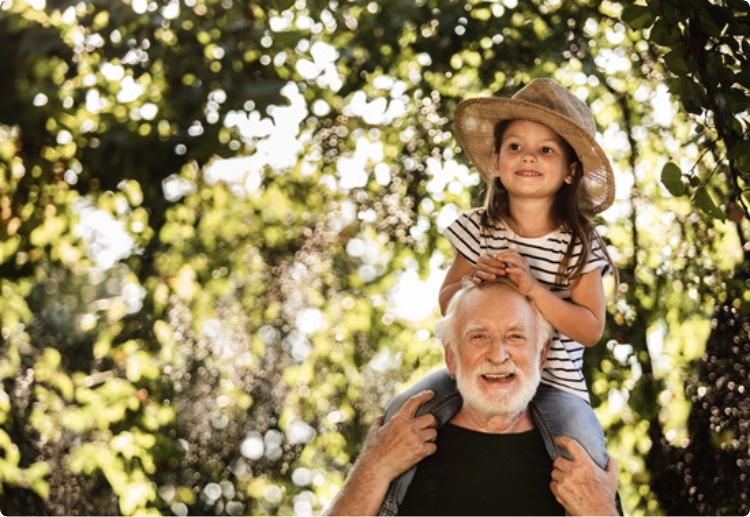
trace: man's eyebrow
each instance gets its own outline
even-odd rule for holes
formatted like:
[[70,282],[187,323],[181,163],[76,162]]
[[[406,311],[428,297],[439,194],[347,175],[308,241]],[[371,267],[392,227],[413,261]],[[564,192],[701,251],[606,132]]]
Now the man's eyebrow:
[[463,336],[467,335],[472,332],[486,330],[487,326],[485,324],[479,323],[468,323],[463,332]]
[[[482,323],[477,322],[475,323],[468,323],[463,331],[462,336],[466,336],[473,332],[480,331],[487,331],[489,325]],[[524,324],[519,322],[511,325],[505,329],[505,332],[518,332],[528,334],[530,329]]]

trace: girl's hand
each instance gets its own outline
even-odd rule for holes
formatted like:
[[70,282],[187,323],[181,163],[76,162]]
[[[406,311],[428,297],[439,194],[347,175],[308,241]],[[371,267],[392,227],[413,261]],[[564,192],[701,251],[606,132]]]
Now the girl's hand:
[[476,263],[473,268],[471,273],[471,277],[475,284],[480,284],[484,281],[493,281],[497,279],[497,277],[505,275],[505,264],[490,255],[483,254],[479,256]]
[[541,286],[541,285],[531,272],[528,262],[515,250],[507,250],[497,254],[494,259],[502,265],[502,274],[511,280],[525,296],[531,296],[532,292]]

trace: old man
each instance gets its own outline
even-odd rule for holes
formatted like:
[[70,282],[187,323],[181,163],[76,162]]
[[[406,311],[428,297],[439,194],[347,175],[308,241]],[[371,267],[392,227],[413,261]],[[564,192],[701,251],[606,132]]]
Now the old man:
[[443,342],[447,372],[456,380],[457,390],[439,400],[432,400],[433,394],[428,391],[417,393],[403,403],[385,424],[380,417],[373,423],[359,458],[328,512],[332,515],[562,515],[618,515],[617,491],[618,477],[616,463],[611,459],[606,471],[599,468],[577,442],[563,436],[555,436],[532,400],[538,386],[552,332],[551,327],[531,303],[508,281],[468,283],[453,297],[444,318],[437,323],[436,336]]

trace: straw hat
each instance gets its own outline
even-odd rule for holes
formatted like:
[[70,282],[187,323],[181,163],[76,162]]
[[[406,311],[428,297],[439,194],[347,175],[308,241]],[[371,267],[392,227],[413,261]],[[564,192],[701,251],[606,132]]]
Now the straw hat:
[[596,127],[592,112],[583,101],[551,79],[541,78],[532,81],[510,98],[477,98],[465,100],[458,105],[454,114],[455,133],[460,144],[471,162],[478,170],[486,182],[492,181],[496,156],[494,152],[494,129],[497,123],[504,120],[525,119],[544,124],[556,132],[570,144],[583,164],[583,175],[579,189],[579,206],[584,213],[592,215],[602,212],[610,206],[614,200],[615,186],[612,168],[606,155],[595,139]]

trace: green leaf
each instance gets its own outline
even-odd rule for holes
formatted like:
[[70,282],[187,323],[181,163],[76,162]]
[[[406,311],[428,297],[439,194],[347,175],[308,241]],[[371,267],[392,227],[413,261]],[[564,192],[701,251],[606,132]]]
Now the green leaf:
[[689,18],[692,13],[683,7],[675,4],[677,3],[668,1],[661,4],[661,11],[660,11],[668,25],[675,27],[683,21]]
[[686,192],[686,187],[682,180],[682,174],[680,168],[672,162],[669,162],[663,167],[661,177],[661,183],[665,186],[672,196],[676,197],[683,196]]
[[649,40],[659,45],[669,47],[675,47],[679,41],[680,32],[677,28],[668,24],[663,18],[658,18],[651,28],[649,35]]
[[704,187],[697,189],[695,196],[695,201],[698,207],[706,214],[715,219],[718,219],[722,221],[726,220],[726,215],[724,211],[716,205],[710,195]]
[[743,156],[750,156],[750,149],[748,149],[743,145],[735,145],[728,151],[727,156],[731,161],[735,161],[739,159]]
[[[750,88],[750,69],[744,69],[735,74],[735,79],[738,83],[747,88]],[[750,55],[750,44],[745,45],[743,42],[743,50],[746,54]]]
[[290,8],[295,4],[295,0],[271,0],[271,4],[274,8],[280,12],[282,12]]
[[716,38],[720,37],[724,27],[727,25],[720,20],[715,19],[713,13],[707,13],[703,12],[700,17],[701,26],[708,35],[712,37]]
[[744,154],[737,159],[735,164],[738,169],[746,174],[750,173],[750,154]]
[[664,61],[667,66],[674,74],[679,75],[687,75],[690,71],[682,54],[682,52],[672,51],[663,56]]
[[733,118],[733,115],[728,105],[727,99],[723,93],[719,92],[714,95],[714,101],[716,106],[716,110],[723,120],[727,122]]
[[747,41],[747,39],[743,39],[741,43],[742,52],[746,54],[750,53],[750,42]]
[[686,110],[691,113],[698,114],[702,114],[706,103],[705,94],[701,87],[693,83],[690,79],[682,78],[670,81],[670,91],[678,97]]
[[632,28],[634,30],[640,30],[650,26],[654,23],[654,18],[650,8],[638,5],[631,5],[624,10],[621,17],[622,21]]

